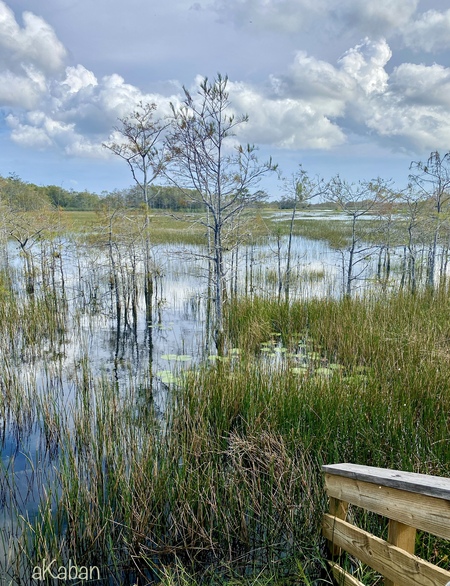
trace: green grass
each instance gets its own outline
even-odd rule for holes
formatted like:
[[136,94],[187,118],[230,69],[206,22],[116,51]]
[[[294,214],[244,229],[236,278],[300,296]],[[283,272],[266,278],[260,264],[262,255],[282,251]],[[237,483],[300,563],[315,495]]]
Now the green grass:
[[[202,223],[206,220],[202,212],[176,212],[157,210],[150,210],[150,239],[154,244],[169,243],[204,244],[206,228]],[[45,234],[68,234],[94,237],[105,231],[112,211],[74,211],[58,210],[46,215],[44,220],[32,212],[25,212],[21,215],[32,223],[44,222],[47,227]],[[338,247],[348,238],[350,233],[348,223],[335,220],[306,220],[296,219],[294,226],[294,234],[313,239],[327,241],[331,246]],[[265,211],[248,209],[242,217],[241,234],[251,233],[253,239],[259,239],[277,233],[284,235],[289,234],[290,219],[287,215],[283,221],[277,221],[278,209],[269,214]],[[144,215],[143,210],[123,210],[114,218],[114,230],[116,235],[128,235],[139,232],[139,227],[143,225]]]
[[[151,382],[146,375],[119,385],[111,372],[97,373],[87,354],[70,364],[71,376],[60,371],[65,336],[78,334],[67,330],[70,322],[63,300],[51,288],[27,297],[14,291],[11,274],[0,273],[0,350],[4,358],[0,367],[3,394],[0,417],[10,422],[22,440],[29,429],[41,429],[42,441],[30,457],[29,487],[39,474],[39,512],[34,518],[21,517],[21,502],[15,502],[15,484],[11,481],[3,515],[17,520],[12,541],[7,529],[0,530],[0,547],[10,547],[9,579],[30,583],[20,572],[45,558],[98,566],[104,579],[145,583],[151,576],[165,584],[324,584],[328,578],[325,569],[325,544],[320,531],[321,517],[327,506],[320,468],[323,463],[349,462],[450,476],[449,416],[450,410],[450,297],[444,287],[435,294],[368,296],[352,299],[299,301],[288,305],[269,299],[241,299],[230,305],[226,313],[230,348],[240,348],[224,360],[194,366],[171,386],[163,419],[156,411]],[[421,540],[418,553],[433,562],[445,559],[449,546],[427,537]],[[386,526],[373,516],[359,516],[362,525],[382,533]],[[71,403],[66,400],[62,379],[70,381]]]
[[[156,210],[150,210],[150,224],[149,229],[150,239],[153,244],[206,244],[206,238],[205,215],[199,212],[175,212]],[[92,211],[63,211],[55,212],[53,224],[61,232],[90,238],[95,242],[106,232],[112,212],[103,210],[98,212]],[[142,210],[123,210],[114,217],[113,228],[116,237],[121,236],[125,238],[136,237],[142,229],[144,221],[144,214]],[[252,238],[258,238],[267,236],[269,229],[269,223],[265,221],[259,213],[250,209],[243,217],[241,227],[241,234],[248,232],[251,224]],[[35,219],[34,213],[29,213],[28,218]]]

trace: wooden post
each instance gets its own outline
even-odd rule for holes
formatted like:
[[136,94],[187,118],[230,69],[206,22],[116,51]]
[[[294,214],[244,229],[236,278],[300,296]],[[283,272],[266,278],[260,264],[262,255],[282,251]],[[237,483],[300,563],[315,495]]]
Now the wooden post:
[[[329,497],[329,508],[330,514],[341,520],[346,520],[348,509],[349,504],[346,502],[334,497]],[[329,542],[329,548],[331,552],[333,557],[340,556],[341,554],[341,548],[337,547],[331,542]]]
[[[415,547],[416,529],[397,521],[390,519],[388,529],[388,542],[400,548],[408,553],[413,554],[415,553]],[[385,586],[400,586],[390,579],[385,578],[384,582]]]

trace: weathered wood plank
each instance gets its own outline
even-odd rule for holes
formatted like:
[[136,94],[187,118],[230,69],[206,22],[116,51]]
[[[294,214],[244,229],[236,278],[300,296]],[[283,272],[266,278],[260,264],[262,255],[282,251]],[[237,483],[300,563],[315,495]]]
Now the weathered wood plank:
[[[414,554],[415,548],[416,529],[399,522],[391,519],[389,522],[388,535],[388,542],[410,554]],[[386,578],[385,581],[384,586],[400,586],[396,583]]]
[[426,531],[442,538],[450,539],[450,501],[375,484],[351,478],[327,474],[325,476],[325,485],[329,497],[342,500],[397,521],[405,525]]
[[341,476],[373,483],[378,485],[391,487],[406,491],[435,497],[446,500],[450,500],[450,478],[421,474],[400,471],[347,463],[327,465],[322,466],[323,472],[330,474]]
[[332,570],[333,576],[339,586],[366,586],[353,576],[347,572],[336,563],[330,562],[330,565]]
[[323,518],[323,533],[325,538],[342,548],[399,586],[444,586],[450,579],[450,572],[405,552],[399,548],[356,527],[345,521],[336,518],[326,513]]

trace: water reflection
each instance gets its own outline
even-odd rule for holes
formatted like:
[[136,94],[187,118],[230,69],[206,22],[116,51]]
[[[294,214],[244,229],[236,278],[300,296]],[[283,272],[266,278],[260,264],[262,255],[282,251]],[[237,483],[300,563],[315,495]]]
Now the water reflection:
[[[9,245],[8,256],[15,294],[25,303],[59,304],[61,323],[33,345],[17,339],[8,355],[2,355],[1,386],[4,393],[15,393],[9,409],[0,412],[1,447],[0,482],[0,577],[6,576],[19,535],[38,516],[40,503],[49,499],[55,503],[61,492],[58,456],[61,445],[61,429],[72,429],[79,425],[83,412],[83,392],[92,400],[91,392],[94,381],[105,381],[114,388],[118,397],[125,397],[137,412],[151,408],[163,420],[171,386],[170,371],[175,373],[210,354],[209,337],[206,331],[208,296],[207,266],[202,248],[195,246],[172,247],[158,246],[153,249],[155,280],[152,317],[148,319],[140,286],[136,297],[138,311],[134,312],[129,285],[134,266],[122,250],[120,278],[123,307],[120,321],[114,311],[115,303],[107,254],[100,248],[65,240],[61,245],[58,266],[46,283],[41,272],[36,278],[33,301],[26,292],[26,282],[21,271],[22,261],[16,247]],[[238,296],[272,296],[277,292],[279,276],[285,268],[285,240],[279,248],[275,240],[261,244],[250,244],[241,248],[239,256],[226,255],[227,277]],[[291,298],[338,294],[340,283],[339,257],[325,243],[294,237],[291,262],[293,269]],[[39,257],[45,252],[37,246],[34,253]],[[137,259],[137,272],[142,272],[142,261]],[[171,356],[185,356],[186,360],[174,360]]]

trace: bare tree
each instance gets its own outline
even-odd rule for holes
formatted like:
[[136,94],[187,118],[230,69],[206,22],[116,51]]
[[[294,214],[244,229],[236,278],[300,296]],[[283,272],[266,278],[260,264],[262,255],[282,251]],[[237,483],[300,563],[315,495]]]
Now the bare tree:
[[141,191],[143,200],[145,217],[143,230],[145,246],[144,263],[144,288],[147,316],[147,320],[151,322],[151,312],[153,288],[153,279],[151,265],[149,224],[149,188],[152,183],[163,171],[165,163],[163,133],[168,124],[154,118],[157,106],[153,103],[145,103],[141,102],[129,116],[119,119],[119,125],[114,129],[119,139],[103,145],[127,162],[134,180]]
[[280,300],[282,288],[284,287],[285,297],[285,302],[289,303],[291,279],[292,245],[295,219],[298,206],[306,203],[315,197],[323,194],[324,189],[324,185],[321,179],[312,180],[300,164],[298,170],[289,177],[283,180],[284,192],[287,200],[292,202],[292,211],[290,221],[288,241],[286,257],[286,268],[283,281],[280,266],[281,259],[279,257],[279,270],[278,299]]
[[435,283],[436,261],[441,230],[443,222],[445,210],[450,199],[450,151],[441,157],[438,151],[434,151],[430,155],[426,163],[420,162],[411,162],[410,169],[416,171],[409,176],[411,187],[417,189],[424,198],[433,202],[434,212],[430,217],[432,234],[428,255],[427,265],[426,284],[430,289],[434,289]]
[[48,222],[48,213],[38,214],[30,221],[30,217],[23,212],[8,212],[6,222],[9,237],[15,240],[19,244],[21,255],[24,260],[25,289],[28,294],[34,295],[36,284],[36,277],[37,273],[35,265],[35,260],[33,250],[36,244],[40,242],[43,232],[50,230],[52,226]]
[[229,94],[227,90],[228,78],[219,74],[212,83],[206,77],[200,84],[198,93],[194,96],[184,87],[184,99],[181,107],[172,106],[173,124],[169,140],[171,157],[170,181],[185,191],[187,199],[201,201],[207,213],[202,221],[206,228],[209,245],[207,255],[212,266],[214,287],[213,299],[215,310],[215,342],[220,354],[224,349],[224,329],[223,314],[226,286],[226,271],[224,261],[224,249],[226,240],[232,233],[237,219],[245,209],[258,200],[261,192],[253,191],[262,175],[275,169],[271,160],[261,164],[256,157],[256,148],[249,144],[243,146],[231,138],[235,136],[235,129],[249,120],[247,116],[236,116],[230,112]]
[[345,213],[351,224],[351,236],[341,248],[343,279],[343,288],[345,296],[351,296],[353,283],[363,274],[370,256],[374,249],[373,245],[367,242],[367,236],[361,228],[360,220],[364,216],[376,210],[379,205],[390,200],[391,196],[389,184],[380,178],[370,181],[360,181],[356,183],[350,183],[342,179],[338,175],[327,184],[327,199]]
[[406,190],[399,195],[398,200],[402,207],[402,214],[404,218],[406,232],[404,236],[404,249],[400,284],[400,288],[407,286],[408,290],[412,293],[416,292],[418,284],[418,263],[420,248],[425,246],[426,222],[428,203],[424,198],[422,194],[412,189],[411,184]]

